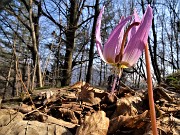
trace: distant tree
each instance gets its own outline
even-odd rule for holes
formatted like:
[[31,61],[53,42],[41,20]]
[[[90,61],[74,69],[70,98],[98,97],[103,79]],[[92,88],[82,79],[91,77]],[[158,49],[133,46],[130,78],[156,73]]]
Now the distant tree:
[[0,12],[3,10],[5,6],[9,4],[12,0],[1,0],[0,3]]
[[[39,46],[39,20],[41,16],[41,10],[40,12],[41,6],[41,2],[37,3],[34,3],[30,0],[29,2],[25,0],[20,0],[18,1],[17,1],[13,4],[8,4],[10,5],[6,7],[5,10],[7,13],[7,14],[11,15],[11,18],[15,17],[18,21],[18,23],[21,23],[27,31],[29,31],[30,36],[32,37],[31,40],[32,40],[31,43],[27,43],[17,32],[15,32],[18,36],[19,39],[25,43],[26,43],[28,50],[30,50],[34,66],[34,73],[35,71],[33,82],[35,81],[35,76],[37,79],[37,85],[40,87],[42,87],[41,66],[40,68]],[[13,28],[10,23],[10,28],[13,29]],[[18,10],[19,12],[19,13],[17,12]],[[31,86],[34,87],[34,85]]]
[[[77,65],[77,62],[73,60],[74,55],[74,51],[76,47],[75,44],[76,44],[75,40],[77,39],[78,33],[77,33],[80,28],[90,20],[94,17],[93,16],[87,15],[83,15],[83,11],[86,8],[89,9],[90,6],[86,5],[86,7],[85,6],[85,4],[86,0],[79,1],[77,0],[62,1],[58,3],[57,2],[53,0],[52,2],[58,7],[61,18],[64,18],[63,22],[61,23],[58,22],[56,18],[54,18],[52,14],[48,11],[50,10],[45,3],[49,1],[44,1],[44,4],[45,8],[42,12],[44,16],[48,18],[50,20],[57,26],[62,30],[63,34],[61,35],[62,37],[63,42],[65,45],[64,59],[62,68],[62,72],[61,77],[62,75],[61,84],[62,86],[69,85],[71,81],[72,72],[72,68],[76,65]],[[85,16],[87,17],[82,17]]]
[[95,38],[95,33],[97,20],[99,13],[99,0],[96,0],[95,6],[93,7],[95,7],[94,18],[92,29],[91,36],[90,46],[89,55],[89,62],[87,72],[86,78],[86,82],[90,83],[92,72],[93,65],[94,53]]

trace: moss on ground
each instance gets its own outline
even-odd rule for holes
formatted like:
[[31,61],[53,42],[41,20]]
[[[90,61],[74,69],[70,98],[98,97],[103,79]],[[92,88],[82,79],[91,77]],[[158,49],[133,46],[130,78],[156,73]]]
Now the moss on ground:
[[180,70],[177,71],[171,74],[166,77],[166,84],[167,84],[172,87],[174,87],[179,90],[180,90]]

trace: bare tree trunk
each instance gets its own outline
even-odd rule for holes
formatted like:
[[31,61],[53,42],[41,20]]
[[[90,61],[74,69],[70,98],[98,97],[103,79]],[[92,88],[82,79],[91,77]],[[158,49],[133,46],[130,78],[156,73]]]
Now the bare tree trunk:
[[[16,93],[16,97],[17,96],[19,96],[18,82],[18,78],[17,74],[18,70],[18,61],[16,57],[16,55],[14,61],[15,63],[14,68],[15,72],[14,79],[14,90],[15,91],[16,91]],[[15,96],[14,92],[12,94],[13,96],[14,94]]]
[[[61,72],[61,67],[59,63],[60,63],[60,57],[61,43],[61,38],[58,45],[58,47],[57,56],[58,54],[56,66],[57,68],[56,75],[57,73],[56,80],[56,87],[62,86],[61,85],[61,80],[60,76]],[[61,37],[61,36],[60,35],[60,37]]]
[[[71,80],[72,70],[72,63],[73,55],[73,51],[75,44],[75,34],[77,29],[77,25],[81,12],[80,14],[79,8],[80,4],[79,6],[78,1],[72,0],[70,0],[70,5],[68,22],[66,23],[68,23],[68,27],[66,33],[66,50],[64,62],[63,71],[63,78],[61,82],[62,87],[63,86],[66,86],[70,84]],[[84,5],[84,0],[82,5],[81,9]]]
[[106,83],[107,82],[106,78],[107,74],[107,64],[104,64],[104,75],[103,79]]
[[180,55],[180,47],[178,39],[178,32],[175,33],[176,49],[176,61],[177,69],[180,69],[180,65],[179,61]]
[[100,87],[102,83],[102,75],[103,65],[103,61],[101,60],[100,70],[99,77],[100,79],[99,82]]
[[[16,54],[16,43],[14,40],[13,48],[14,64],[14,68],[15,72],[14,79],[14,90],[12,91],[12,95],[15,96],[15,90],[16,92],[16,96],[20,95],[19,94],[18,83],[18,77],[17,73],[18,71],[18,66],[19,62]],[[13,39],[15,40],[17,39]]]
[[[82,76],[83,63],[80,64],[80,69],[78,81],[81,81],[82,79],[81,80]],[[83,61],[84,52],[84,48],[83,48],[81,57],[81,61]]]
[[61,81],[62,86],[66,86],[70,84],[72,72],[72,67],[73,51],[74,45],[75,31],[71,29],[68,30],[70,31],[66,34],[68,43],[67,43],[66,47],[65,60],[63,70],[63,78],[62,83]]
[[95,9],[95,13],[93,25],[91,37],[91,40],[89,54],[89,60],[88,69],[86,77],[86,82],[89,83],[90,83],[92,72],[93,62],[94,54],[94,50],[95,38],[95,34],[96,24],[99,12],[99,0],[96,0]]
[[158,84],[160,84],[161,80],[161,73],[160,72],[158,63],[157,58],[157,36],[155,28],[155,23],[153,18],[152,23],[152,27],[154,42],[153,51],[152,53],[152,49],[150,49],[151,51],[150,50],[152,64],[153,66],[154,71]]
[[165,67],[165,60],[164,62],[165,56],[165,48],[164,35],[164,26],[162,22],[162,33],[161,38],[162,36],[162,42],[161,40],[163,48],[162,53],[162,58],[164,59],[161,59],[162,63],[162,70],[161,68],[162,71],[163,79],[165,79],[165,70],[166,72]]
[[[32,82],[32,91],[34,88],[35,76],[37,76],[37,82],[39,83],[38,86],[41,87],[43,86],[42,81],[42,77],[40,64],[40,60],[38,52],[38,47],[37,42],[38,44],[37,37],[39,36],[35,35],[39,33],[36,31],[35,30],[35,25],[37,25],[33,23],[33,19],[32,4],[32,0],[29,0],[29,17],[30,27],[32,31],[31,32],[32,38],[34,58],[33,61],[34,59],[34,72]],[[36,29],[37,31],[37,28]]]
[[71,3],[69,19],[67,32],[66,33],[66,50],[64,63],[63,72],[63,80],[61,81],[61,85],[64,86],[69,85],[71,80],[72,68],[72,59],[75,40],[75,35],[77,23],[76,22],[77,13],[78,7],[76,6],[78,6],[76,1],[71,0],[70,3]]
[[31,73],[30,64],[31,63],[27,62],[27,75],[28,73],[27,78],[27,89],[30,89],[31,87]]
[[[180,50],[179,47],[180,49],[179,38],[179,32],[177,27],[178,25],[179,18],[180,12],[179,8],[180,6],[180,2],[178,1],[172,1],[173,3],[172,4],[173,16],[172,20],[173,18],[173,30],[175,43],[176,55],[175,54],[176,58],[176,65],[177,69],[180,69],[180,65],[179,60],[180,56],[179,58],[180,54]],[[178,8],[178,11],[177,12],[173,9]]]
[[7,88],[9,84],[11,73],[13,62],[13,57],[12,57],[9,69],[8,74],[6,81],[6,83],[3,94],[3,98],[1,99],[5,99],[6,91],[7,93]]
[[[14,36],[14,39],[12,49],[12,55],[13,53],[11,60],[9,69],[6,81],[6,83],[3,94],[3,98],[4,100],[7,90],[7,89],[9,85],[10,78],[12,70],[13,64],[13,60],[15,63],[16,64],[17,63],[16,58],[15,46],[16,44],[16,36]],[[14,85],[12,89],[12,96],[14,97],[15,96],[15,92],[13,91],[15,91],[14,87],[16,84],[16,79],[17,79],[15,76],[14,81],[15,81]],[[15,71],[15,75],[16,77],[16,73]]]
[[[154,71],[154,73],[156,77],[158,84],[160,84],[161,80],[161,76],[160,71],[158,66],[157,57],[157,37],[155,27],[154,17],[153,19],[152,22],[152,31],[154,42],[153,40],[154,45],[152,49],[151,45],[150,45],[149,45],[149,48],[151,58],[152,64]],[[145,10],[144,6],[144,2],[145,1],[141,0],[141,4],[143,12],[144,14]],[[150,42],[149,38],[148,41],[149,44],[150,44]],[[150,1],[147,2],[150,3]]]

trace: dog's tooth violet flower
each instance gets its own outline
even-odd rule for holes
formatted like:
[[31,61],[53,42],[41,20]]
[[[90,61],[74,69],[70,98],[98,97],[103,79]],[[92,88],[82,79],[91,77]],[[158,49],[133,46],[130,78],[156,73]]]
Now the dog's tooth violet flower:
[[[104,48],[102,48],[100,29],[102,17],[102,15],[104,11],[104,6],[102,9],[97,20],[96,31],[96,44],[98,52],[100,56],[103,61],[112,65],[116,67],[118,75],[120,76],[122,72],[121,68],[125,68],[133,66],[138,60],[142,53],[145,48],[145,53],[147,77],[148,90],[149,102],[151,121],[153,135],[158,135],[158,132],[156,122],[156,114],[154,104],[153,93],[152,84],[152,80],[150,66],[150,61],[147,42],[148,36],[152,22],[153,16],[152,9],[148,4],[148,6],[144,15],[143,16],[142,20],[139,19],[138,15],[135,10],[133,15],[126,18],[122,17],[119,23],[114,29],[111,33],[107,41],[104,45]],[[115,77],[111,92],[113,95],[115,87],[117,78],[117,77]],[[130,25],[128,26],[130,20]]]
[[[102,48],[102,44],[101,40],[100,29],[101,25],[102,15],[104,11],[104,6],[101,10],[97,20],[96,31],[96,44],[98,52],[100,56],[103,61],[119,68],[125,68],[133,66],[138,60],[142,53],[144,49],[147,42],[148,36],[150,29],[153,16],[152,11],[152,7],[148,6],[144,15],[143,16],[142,20],[139,19],[138,15],[135,10],[133,15],[126,17],[127,18],[122,17],[118,24],[110,34],[108,39],[104,45],[104,48]],[[127,28],[128,23],[130,20],[130,24]]]

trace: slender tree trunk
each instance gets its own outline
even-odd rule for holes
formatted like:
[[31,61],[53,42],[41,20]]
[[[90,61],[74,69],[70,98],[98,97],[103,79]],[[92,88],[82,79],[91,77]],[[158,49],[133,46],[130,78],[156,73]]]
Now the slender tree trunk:
[[30,89],[31,87],[31,73],[30,64],[31,63],[27,62],[27,75],[28,73],[27,78],[27,89]]
[[41,1],[37,4],[38,12],[37,10],[37,14],[38,15],[34,16],[33,21],[34,19],[34,27],[36,42],[36,47],[33,48],[38,51],[37,52],[36,55],[37,53],[37,68],[36,73],[38,85],[39,87],[43,87],[43,81],[41,67],[40,63],[39,48],[39,20],[41,16],[42,12],[41,14],[42,7],[41,9]]
[[150,48],[150,52],[152,64],[154,71],[158,84],[160,84],[161,80],[161,75],[158,64],[157,59],[157,35],[155,30],[155,26],[154,19],[152,21],[152,28],[154,41],[153,44],[154,42],[153,51],[152,53],[152,49],[150,46],[149,50]]
[[9,85],[10,78],[12,69],[13,61],[13,57],[12,57],[9,69],[8,74],[6,81],[6,83],[3,94],[3,98],[1,99],[5,99],[5,94],[6,96],[7,89]]
[[175,41],[176,39],[176,54],[177,58],[176,56],[177,62],[176,61],[177,69],[180,69],[180,65],[179,61],[180,55],[180,46],[178,40],[178,33],[176,33],[175,39],[176,37]]
[[[57,67],[56,72],[56,87],[57,87],[61,86],[61,82],[60,79],[61,81],[60,76],[61,72],[60,61],[60,55],[61,45],[59,42],[58,47],[57,56],[58,54],[57,58],[56,69]],[[61,41],[60,40],[60,42],[61,42]]]
[[73,53],[74,45],[75,31],[73,29],[69,29],[66,35],[67,40],[68,42],[66,46],[65,60],[63,70],[63,79],[61,83],[62,87],[63,86],[69,85],[71,81],[72,69],[72,65]]
[[[33,55],[34,67],[34,71],[32,83],[32,91],[34,88],[35,76],[36,74],[38,86],[41,87],[43,86],[42,80],[42,76],[40,64],[40,60],[38,52],[39,40],[38,42],[39,32],[39,26],[38,24],[40,15],[40,11],[38,11],[38,16],[36,17],[34,17],[32,9],[32,4],[33,4],[32,0],[29,0],[29,17],[30,27],[32,31],[31,32],[32,39],[33,49],[33,53],[31,53],[35,55]],[[40,8],[39,8],[37,9],[42,9]],[[34,21],[36,22],[33,22]]]
[[14,40],[13,49],[14,63],[14,68],[15,72],[14,79],[14,87],[13,85],[14,88],[12,92],[12,95],[15,96],[15,90],[16,92],[16,96],[20,95],[19,94],[18,85],[18,74],[17,76],[18,72],[18,66],[19,62],[16,54],[16,44]]
[[[180,48],[179,41],[180,43],[178,36],[179,38],[179,33],[175,25],[176,25],[177,22],[176,21],[175,14],[174,17],[174,21],[173,19],[174,27],[173,26],[174,36],[175,42],[176,48],[175,46],[176,52],[176,63],[177,67],[176,65],[177,69],[180,69],[180,65],[179,60],[180,56],[179,58],[180,54],[180,51],[179,46]],[[179,6],[180,6],[180,5],[179,4]]]
[[102,83],[102,73],[103,63],[101,59],[100,71],[99,76],[100,79],[99,82],[100,87]]
[[[80,69],[78,81],[81,81],[82,79],[81,80],[82,76],[83,63],[80,64]],[[84,53],[84,49],[82,50],[81,61],[83,60]]]
[[107,73],[107,64],[104,64],[104,76],[103,78],[106,84],[107,81],[106,79]]
[[[88,62],[85,63],[85,73],[87,73]],[[85,77],[84,78],[85,79],[86,76],[86,74],[85,74]],[[85,81],[85,80],[84,80]]]
[[66,35],[66,50],[64,63],[63,70],[63,78],[61,82],[62,87],[63,86],[66,86],[70,84],[71,80],[72,70],[72,63],[73,55],[73,51],[75,44],[75,35],[77,28],[77,23],[79,19],[78,14],[78,5],[77,1],[73,0],[70,0],[70,4],[71,4],[69,11],[68,30],[67,28]]
[[15,61],[14,68],[15,72],[14,79],[14,86],[13,84],[14,90],[13,89],[14,93],[13,91],[12,95],[15,95],[15,91],[16,91],[16,96],[19,96],[18,81],[18,75],[17,77],[18,68],[18,61],[16,57],[16,55],[14,61]]
[[[149,47],[150,54],[153,68],[154,69],[154,73],[156,77],[158,84],[160,84],[161,80],[161,76],[160,71],[158,66],[157,57],[157,37],[155,27],[154,17],[153,19],[152,22],[152,31],[154,42],[153,40],[154,45],[152,49],[151,44]],[[145,10],[144,6],[144,2],[145,1],[141,0],[141,4],[143,12],[144,14]],[[149,38],[148,40],[148,44],[150,44],[150,42]],[[148,1],[149,3],[151,2],[149,1]]]
[[93,62],[94,54],[94,50],[95,38],[95,34],[96,24],[99,12],[99,0],[96,0],[95,9],[95,13],[93,25],[91,37],[91,40],[89,54],[89,60],[88,69],[86,77],[86,82],[89,83],[90,83],[92,72]]
[[[6,81],[6,83],[3,94],[3,100],[5,98],[6,92],[9,85],[10,78],[12,70],[13,64],[13,60],[15,64],[17,63],[16,56],[15,48],[16,42],[16,36],[14,36],[14,38],[12,50],[12,55],[13,53],[11,60],[9,69]],[[14,84],[12,90],[12,95],[14,98],[15,95],[15,91],[14,93],[15,89],[13,88],[17,88],[14,86],[16,85],[16,79],[18,78],[14,77],[14,81],[15,83],[12,84]],[[16,66],[15,68],[15,77],[16,75]]]
[[[171,19],[171,30],[170,34],[168,33],[169,40],[170,44],[170,51],[171,57],[171,61],[173,64],[172,69],[173,67],[173,73],[175,68],[176,70],[175,62],[174,61],[174,57],[173,44],[173,22]],[[169,16],[172,18],[172,15]]]
[[165,79],[165,60],[164,62],[165,56],[165,48],[164,35],[164,26],[162,22],[162,36],[161,34],[162,38],[162,47],[163,45],[162,55],[163,59],[161,59],[162,61],[162,69],[163,79]]

